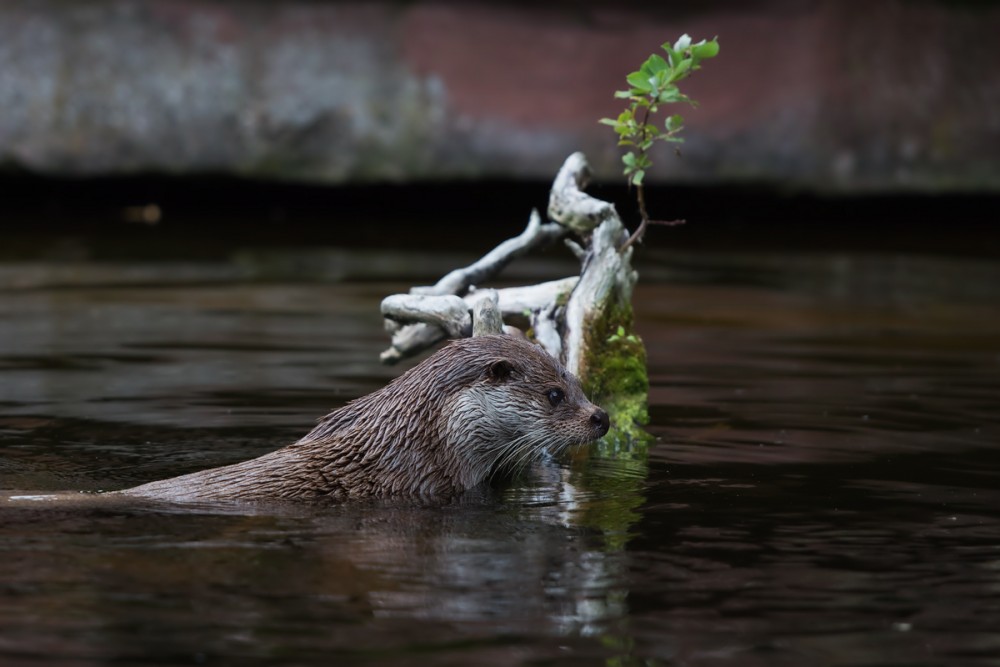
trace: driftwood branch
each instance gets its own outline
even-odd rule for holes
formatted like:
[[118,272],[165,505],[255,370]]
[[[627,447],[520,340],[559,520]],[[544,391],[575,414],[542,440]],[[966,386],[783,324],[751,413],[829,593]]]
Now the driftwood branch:
[[548,213],[551,219],[585,237],[600,224],[611,217],[618,218],[613,204],[592,197],[583,191],[589,182],[590,172],[589,166],[583,153],[577,152],[569,156],[556,176],[550,194]]
[[[433,286],[412,288],[409,295],[393,295],[383,301],[382,310],[388,332],[392,338],[391,346],[379,356],[383,363],[392,364],[430,348],[444,338],[471,331],[473,320],[469,312],[476,299],[469,291],[474,285],[493,278],[514,259],[566,236],[568,229],[558,224],[542,221],[537,211],[532,210],[526,229],[519,235],[502,243],[471,265],[451,271]],[[543,298],[556,298],[555,293],[549,293],[561,285],[545,283],[534,288],[514,288],[519,291],[498,290],[500,311],[504,316],[515,315],[544,306]],[[454,299],[471,296],[464,314]]]
[[[490,299],[490,294],[495,294],[500,317],[508,322],[525,317],[525,313],[535,313],[560,300],[565,301],[579,280],[578,276],[533,285],[489,290],[475,290],[463,298],[452,295],[431,296],[406,294],[392,295],[384,299],[381,308],[387,330],[392,335],[392,346],[379,357],[383,363],[392,364],[428,349],[447,337],[459,337],[449,332],[464,333],[475,329],[477,318],[470,315],[477,308],[482,308],[481,302]],[[451,318],[448,322],[442,321],[443,317]]]
[[439,280],[435,285],[427,287],[413,287],[411,294],[434,295],[464,295],[471,286],[493,278],[513,260],[536,248],[541,247],[565,236],[566,230],[558,225],[542,222],[537,210],[532,210],[526,229],[519,236],[506,240],[470,266],[452,271]]
[[473,305],[483,298],[486,291],[495,291],[498,297],[498,305],[501,313],[506,320],[529,311],[534,311],[543,308],[561,298],[565,299],[574,289],[579,280],[578,275],[528,286],[511,287],[494,290],[481,290],[470,293],[464,300]]
[[621,249],[628,237],[626,230],[616,215],[606,221],[594,231],[589,252],[580,280],[566,304],[564,320],[564,352],[563,361],[569,371],[581,376],[586,373],[587,338],[593,322],[610,307],[616,304],[630,304],[632,292],[638,276],[631,266],[632,248]]
[[503,322],[499,307],[499,299],[496,290],[482,290],[482,296],[473,306],[473,327],[472,336],[499,334],[503,332]]
[[452,295],[430,296],[411,294],[398,294],[387,297],[382,301],[381,310],[383,316],[396,322],[421,323],[438,326],[451,338],[468,337],[472,332],[472,319],[468,305],[461,297]]
[[[550,196],[548,214],[559,224],[542,222],[537,211],[531,213],[527,227],[519,236],[505,241],[471,265],[450,272],[433,286],[412,288],[410,293],[388,296],[381,305],[393,345],[381,355],[382,361],[390,364],[427,349],[444,338],[472,335],[473,331],[498,331],[504,325],[493,320],[496,311],[503,321],[532,329],[535,338],[552,354],[562,360],[569,370],[579,375],[586,371],[586,354],[591,325],[613,303],[629,304],[637,276],[631,268],[632,249],[627,246],[628,234],[613,205],[582,192],[589,178],[589,165],[581,152],[568,157],[555,179]],[[569,248],[583,263],[580,276],[528,286],[478,291],[473,286],[493,277],[512,260],[562,237]],[[570,230],[577,233],[582,243],[566,237]]]
[[557,359],[562,359],[564,348],[560,330],[560,322],[559,315],[562,310],[555,302],[547,307],[534,312],[531,319],[531,323],[537,342],[552,356]]
[[[555,180],[550,195],[549,216],[580,233],[590,235],[590,243],[587,249],[567,238],[566,244],[583,263],[580,279],[567,303],[563,314],[561,344],[561,357],[568,370],[578,375],[584,375],[586,354],[589,347],[587,339],[591,324],[613,303],[630,304],[632,291],[638,275],[631,269],[632,249],[627,247],[628,234],[613,205],[592,197],[584,192],[591,172],[583,153],[574,153],[565,162]],[[551,336],[548,323],[541,323],[546,336]]]
[[387,329],[392,328],[392,346],[380,354],[380,361],[385,364],[394,364],[404,359],[415,355],[433,346],[446,338],[445,331],[439,327],[419,323],[396,327],[394,323],[387,325]]

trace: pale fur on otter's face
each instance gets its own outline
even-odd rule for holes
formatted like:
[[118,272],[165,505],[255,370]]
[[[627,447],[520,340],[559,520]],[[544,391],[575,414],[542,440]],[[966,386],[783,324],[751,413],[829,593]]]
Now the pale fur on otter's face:
[[607,415],[588,401],[576,379],[537,347],[537,359],[532,355],[518,355],[513,361],[499,360],[489,367],[486,381],[477,382],[457,394],[450,406],[446,439],[463,466],[462,477],[468,487],[482,482],[484,470],[490,476],[504,472],[515,471],[548,454],[558,454],[569,447],[592,441],[606,432]]
[[513,336],[499,335],[460,339],[453,342],[379,390],[350,402],[323,418],[311,432],[292,445],[249,461],[148,484],[120,493],[173,500],[238,499],[334,499],[399,496],[442,497],[474,487],[502,471],[514,470],[546,454],[595,440],[608,432],[608,415],[588,401],[575,378],[538,346]]

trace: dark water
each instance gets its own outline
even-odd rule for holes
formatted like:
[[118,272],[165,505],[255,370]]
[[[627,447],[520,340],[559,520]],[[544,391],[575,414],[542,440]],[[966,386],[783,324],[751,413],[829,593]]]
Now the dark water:
[[[439,507],[180,507],[103,503],[10,503],[0,506],[0,665],[196,664],[531,665],[1000,665],[1000,266],[981,261],[862,255],[660,255],[646,250],[636,302],[639,329],[649,349],[653,444],[615,459],[578,458],[541,470],[494,497]],[[377,365],[384,345],[377,302],[406,285],[373,281],[379,258],[340,253],[263,254],[202,264],[5,263],[0,268],[0,490],[109,489],[246,458],[294,440],[327,410],[381,385],[400,370]],[[323,267],[320,281],[288,281],[302,267]],[[437,257],[431,271],[454,265]]]

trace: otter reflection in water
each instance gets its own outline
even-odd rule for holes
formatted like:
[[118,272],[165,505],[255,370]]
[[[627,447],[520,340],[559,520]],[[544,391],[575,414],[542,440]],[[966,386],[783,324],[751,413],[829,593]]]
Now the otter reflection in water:
[[311,432],[296,443],[256,459],[141,485],[114,494],[174,501],[307,499],[342,501],[357,498],[404,496],[432,498],[451,496],[481,484],[499,473],[516,470],[546,455],[598,439],[609,431],[609,415],[586,398],[577,380],[539,346],[511,335],[488,335],[454,341],[383,388],[351,402],[324,417]]

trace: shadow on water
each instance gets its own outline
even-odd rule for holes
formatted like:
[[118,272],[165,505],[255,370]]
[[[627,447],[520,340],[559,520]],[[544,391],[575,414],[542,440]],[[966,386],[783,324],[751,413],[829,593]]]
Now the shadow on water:
[[[0,664],[413,664],[802,665],[996,665],[1000,646],[1000,299],[1000,268],[985,261],[846,255],[688,255],[645,252],[635,315],[650,355],[652,436],[648,455],[616,458],[577,457],[541,466],[510,486],[439,507],[363,504],[331,507],[137,504],[84,495],[57,504],[25,501],[0,505]],[[380,386],[401,370],[376,363],[383,345],[378,300],[410,283],[360,280],[367,259],[338,265],[344,253],[262,251],[204,263],[38,263],[0,266],[0,490],[105,490],[248,458],[294,440],[330,409]],[[434,258],[416,258],[414,274],[437,272]],[[531,281],[548,270],[542,261],[524,270]]]

